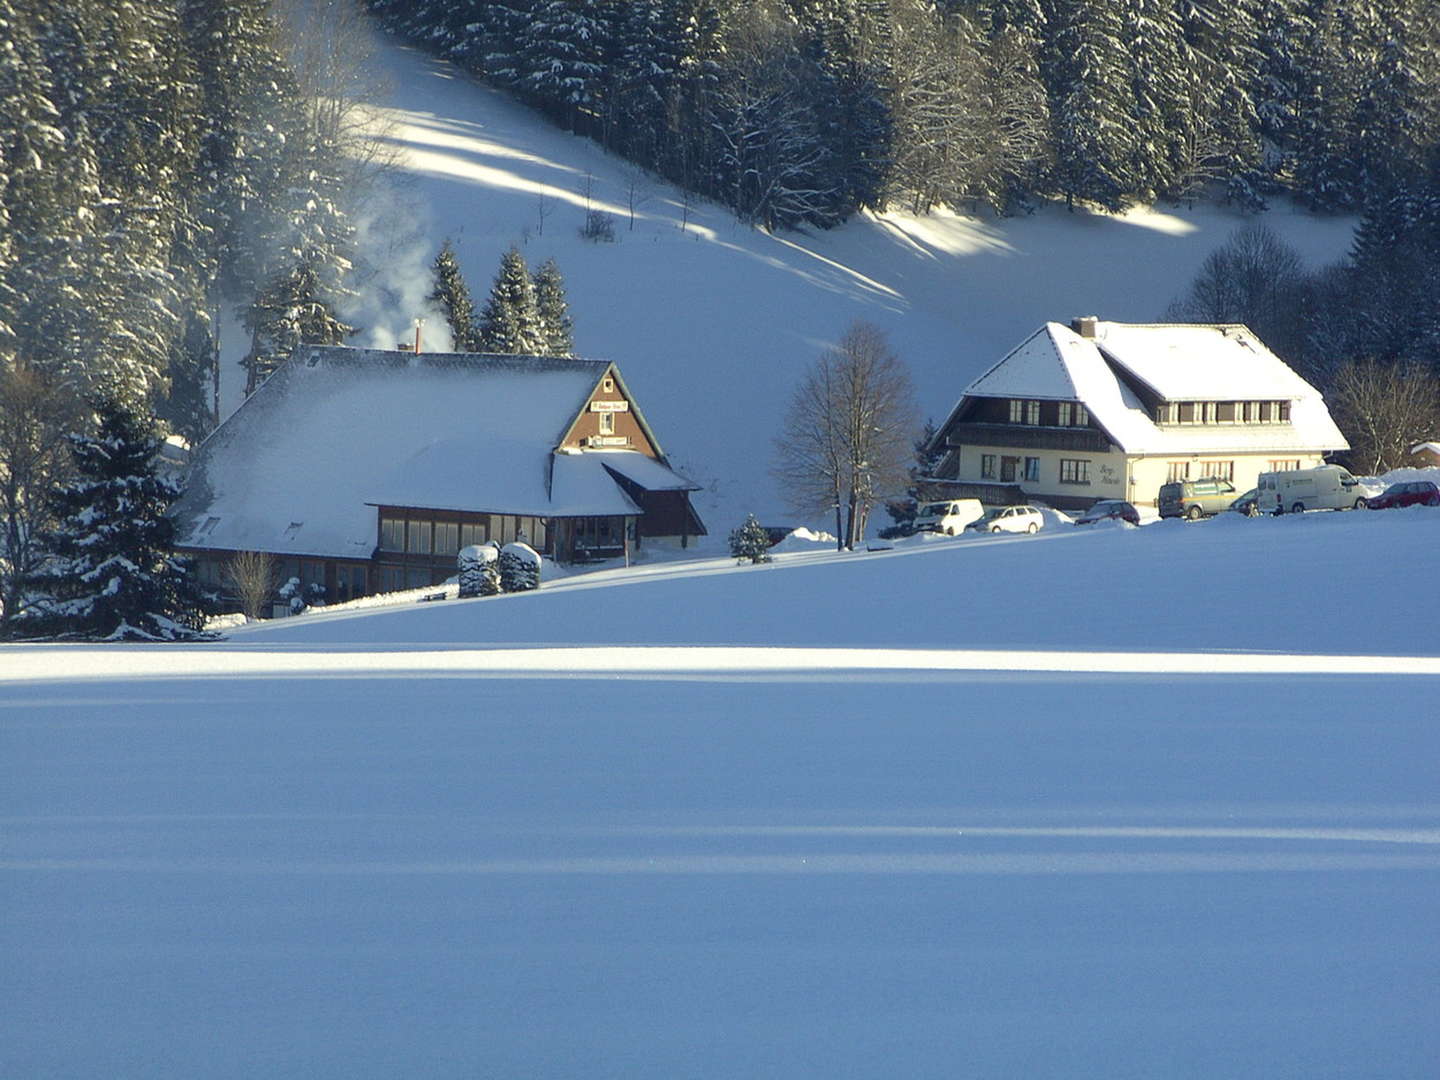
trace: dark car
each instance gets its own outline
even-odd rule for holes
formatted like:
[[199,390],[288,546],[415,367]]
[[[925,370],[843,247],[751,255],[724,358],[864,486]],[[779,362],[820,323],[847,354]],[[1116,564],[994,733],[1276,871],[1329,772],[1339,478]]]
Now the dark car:
[[1261,512],[1258,499],[1259,493],[1258,489],[1252,488],[1236,499],[1229,505],[1229,510],[1251,517],[1258,516]]
[[1369,508],[1374,510],[1406,507],[1415,505],[1440,506],[1440,488],[1432,481],[1413,481],[1393,484],[1380,495],[1368,501]]
[[1074,521],[1076,525],[1090,524],[1108,520],[1121,520],[1137,526],[1141,523],[1138,512],[1130,502],[1121,500],[1099,500]]

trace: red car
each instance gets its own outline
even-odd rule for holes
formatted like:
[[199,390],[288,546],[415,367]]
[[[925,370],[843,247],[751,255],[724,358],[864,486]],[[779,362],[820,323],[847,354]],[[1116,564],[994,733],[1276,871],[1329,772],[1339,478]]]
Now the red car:
[[1414,481],[1393,484],[1379,496],[1368,501],[1368,507],[1375,510],[1405,507],[1415,505],[1440,506],[1440,488],[1432,481]]

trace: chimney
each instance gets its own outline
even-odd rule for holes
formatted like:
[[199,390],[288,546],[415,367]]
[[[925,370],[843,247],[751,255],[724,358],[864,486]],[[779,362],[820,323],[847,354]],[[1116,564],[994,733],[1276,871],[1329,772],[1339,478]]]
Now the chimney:
[[414,320],[415,337],[413,350],[416,355],[422,352],[422,329],[425,319],[417,316]]
[[1087,316],[1077,317],[1072,320],[1071,327],[1074,332],[1082,338],[1094,339],[1096,335],[1098,316]]

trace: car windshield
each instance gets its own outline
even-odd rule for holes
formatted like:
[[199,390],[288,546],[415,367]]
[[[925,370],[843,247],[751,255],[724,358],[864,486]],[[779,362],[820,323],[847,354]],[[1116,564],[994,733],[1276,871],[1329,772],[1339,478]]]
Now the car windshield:
[[1005,508],[991,508],[985,511],[984,520],[992,520],[1001,516],[1005,513]]
[[925,506],[920,511],[918,516],[925,517],[944,517],[949,511],[949,503],[933,503]]

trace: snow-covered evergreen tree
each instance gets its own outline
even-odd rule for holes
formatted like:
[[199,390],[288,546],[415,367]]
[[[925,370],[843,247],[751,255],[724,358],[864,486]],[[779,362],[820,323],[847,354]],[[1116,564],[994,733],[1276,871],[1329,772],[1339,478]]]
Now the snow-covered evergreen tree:
[[749,514],[744,523],[731,532],[728,539],[730,555],[739,562],[755,564],[771,562],[769,536],[754,514]]
[[471,295],[455,254],[451,241],[446,238],[432,265],[432,289],[427,299],[442,312],[450,329],[453,349],[458,352],[470,352],[479,351],[475,312]]
[[536,306],[544,341],[543,355],[566,357],[574,355],[573,322],[569,312],[563,278],[555,260],[551,258],[545,261],[533,277]]
[[458,554],[458,581],[460,598],[486,597],[498,594],[501,590],[498,563],[500,551],[497,545],[493,543],[466,546]]
[[522,254],[512,246],[504,255],[479,321],[479,349],[485,352],[524,355],[543,355],[545,350],[545,337],[538,310],[534,287]]
[[299,346],[307,344],[324,345],[341,344],[355,330],[335,316],[331,299],[321,283],[321,268],[316,260],[303,258],[276,276],[244,311],[245,325],[252,338],[252,349],[243,362],[247,370],[247,393],[252,392],[266,377],[287,360]]
[[76,479],[54,491],[56,525],[46,538],[48,561],[32,585],[44,599],[37,609],[36,629],[52,635],[110,640],[186,641],[201,636],[201,598],[184,561],[173,553],[174,526],[166,511],[179,492],[173,480],[156,474],[155,459],[161,441],[155,425],[114,395],[99,402],[95,434],[70,436]]
[[504,545],[499,554],[498,569],[501,589],[507,593],[529,591],[539,589],[541,581],[541,557],[535,550],[525,543],[517,541]]

